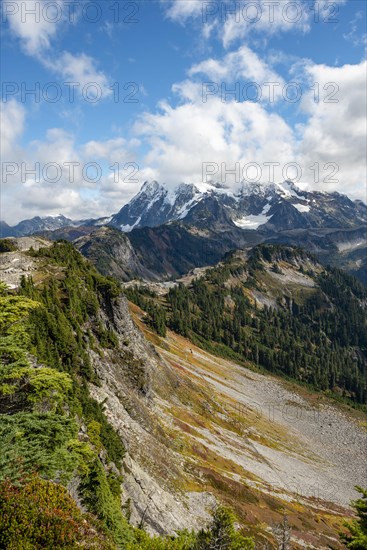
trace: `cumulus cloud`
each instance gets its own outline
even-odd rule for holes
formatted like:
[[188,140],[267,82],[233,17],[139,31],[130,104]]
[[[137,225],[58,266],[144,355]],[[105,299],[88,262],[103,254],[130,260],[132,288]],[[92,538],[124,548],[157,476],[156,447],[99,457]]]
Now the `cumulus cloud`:
[[[225,89],[233,89],[233,83],[240,81],[253,81],[260,85],[269,82],[284,83],[282,78],[263,60],[244,44],[237,50],[229,53],[220,58],[210,58],[192,66],[188,72],[189,78],[172,86],[179,100],[178,106],[174,107],[165,101],[161,102],[157,113],[146,113],[135,123],[135,132],[150,143],[151,147],[144,160],[144,165],[150,168],[155,178],[173,185],[183,181],[201,182],[207,171],[206,166],[211,165],[213,172],[213,178],[229,185],[235,185],[248,175],[253,177],[254,168],[247,165],[256,163],[262,169],[261,181],[272,179],[273,170],[267,163],[277,162],[282,166],[295,161],[298,145],[293,130],[280,115],[268,112],[265,105],[248,101],[222,93],[220,83],[226,84]],[[218,93],[208,94],[203,98],[203,85],[205,78],[217,83]],[[278,169],[274,178],[282,179],[282,169]],[[236,171],[232,175],[226,172]]]
[[127,155],[129,149],[139,147],[140,141],[136,139],[133,139],[129,141],[121,137],[102,141],[93,140],[86,143],[82,148],[84,155],[89,158],[95,158],[98,160],[106,160],[111,163],[116,162],[125,162],[128,160]]
[[53,3],[46,0],[17,0],[8,3],[9,8],[4,9],[5,18],[8,23],[11,34],[20,41],[21,47],[26,54],[34,57],[46,68],[66,81],[76,83],[76,90],[81,92],[86,85],[91,85],[88,97],[102,99],[111,95],[112,91],[109,87],[108,78],[103,71],[98,70],[96,60],[83,53],[75,54],[65,51],[60,54],[53,50],[52,43],[62,27],[77,19],[74,10],[70,11],[70,3],[63,0],[57,0]]
[[[195,65],[190,69],[188,73],[190,77],[197,75],[205,75],[213,82],[221,86],[225,90],[234,90],[236,85],[239,85],[245,81],[254,83],[258,86],[263,86],[270,83],[278,84],[274,89],[274,100],[281,98],[281,89],[284,85],[284,79],[275,71],[257,54],[247,46],[243,45],[238,50],[228,53],[221,59],[216,59],[210,58]],[[244,93],[243,89],[237,92],[237,96],[243,99]],[[269,94],[260,97],[265,100],[269,98]]]
[[140,143],[137,139],[127,140],[120,137],[107,140],[92,140],[78,145],[73,134],[60,128],[50,128],[43,139],[30,142],[21,147],[19,143],[23,137],[26,113],[23,106],[13,100],[1,105],[2,143],[2,203],[7,205],[6,211],[1,211],[1,218],[12,224],[25,218],[37,215],[56,215],[60,212],[73,219],[87,218],[106,215],[116,211],[135,194],[142,182],[136,160],[136,149]]
[[[184,24],[189,18],[200,16],[202,14],[203,6],[203,1],[201,0],[182,1],[178,0],[174,0],[171,2],[169,2],[166,11],[167,17],[174,21]],[[167,5],[165,2],[164,5]]]
[[[308,63],[305,67],[305,73],[310,81],[318,84],[319,101],[315,101],[315,88],[305,95],[302,106],[309,118],[306,123],[299,127],[301,146],[301,156],[303,164],[307,166],[315,162],[319,163],[321,168],[328,164],[335,164],[337,172],[334,177],[328,179],[326,172],[331,173],[331,166],[321,174],[320,186],[325,190],[337,190],[366,200],[366,153],[367,149],[366,132],[366,82],[367,62],[363,61],[358,64],[339,67],[332,67]],[[337,180],[332,183],[330,179]]]
[[[283,82],[269,60],[265,60],[244,45],[220,58],[211,57],[191,67],[185,80],[173,86],[175,102],[161,101],[155,111],[142,113],[134,125],[134,138],[121,137],[77,143],[73,134],[59,128],[50,128],[44,138],[21,147],[26,120],[24,107],[14,100],[2,105],[2,161],[23,162],[32,167],[38,162],[41,168],[50,163],[57,163],[62,169],[57,181],[49,182],[42,173],[38,179],[30,174],[24,178],[20,172],[8,177],[3,186],[4,201],[8,204],[5,219],[10,224],[30,216],[62,213],[74,219],[102,216],[115,212],[136,193],[145,179],[156,179],[170,186],[184,181],[198,183],[205,179],[213,179],[234,187],[241,178],[253,179],[260,175],[251,165],[261,166],[260,181],[283,181],[286,164],[297,163],[302,170],[301,184],[312,189],[335,190],[366,201],[366,143],[365,126],[366,62],[338,67],[314,64],[307,59],[294,64],[290,74],[305,89],[300,107],[305,120],[298,125],[273,110],[265,102],[237,101],[231,96],[224,99],[218,94],[212,94],[203,102],[202,91],[203,78],[233,84],[237,79],[252,80],[262,83],[269,81]],[[95,170],[83,171],[87,163],[97,163],[101,170],[101,176],[94,182]],[[50,166],[49,181],[55,174],[55,167]],[[139,161],[139,151],[144,151],[144,159]],[[318,179],[315,173],[315,164],[319,164]],[[274,168],[268,163],[279,163]],[[285,174],[292,178],[292,171]]]
[[310,3],[305,1],[289,2],[278,2],[275,0],[260,0],[253,6],[245,7],[249,4],[245,2],[240,3],[241,7],[237,12],[232,15],[231,14],[223,20],[223,28],[221,31],[223,45],[226,49],[236,40],[243,39],[251,34],[255,33],[267,35],[272,35],[284,32],[308,32],[310,29],[310,22],[312,14],[310,10]]
[[[233,75],[240,74],[266,79],[272,77],[272,69],[245,46],[219,59],[209,59],[191,68],[189,74],[192,78],[175,85],[172,90],[179,96],[178,106],[173,106],[166,101],[161,102],[156,113],[145,113],[135,125],[136,134],[150,142],[150,149],[143,162],[152,169],[155,178],[174,185],[182,181],[203,181],[203,163],[213,163],[213,178],[233,186],[238,174],[226,174],[224,170],[233,170],[239,164],[242,176],[258,177],[253,170],[244,172],[243,168],[250,163],[257,163],[262,169],[259,181],[268,181],[271,174],[268,163],[278,162],[280,167],[274,167],[273,180],[280,181],[286,177],[300,177],[300,183],[310,188],[347,193],[356,198],[366,199],[366,134],[365,130],[366,110],[365,96],[366,92],[366,62],[340,67],[330,67],[305,61],[294,66],[293,73],[306,88],[301,105],[307,121],[302,124],[290,124],[278,113],[270,112],[267,105],[247,101],[239,102],[230,97],[225,99],[217,95],[209,96],[203,102],[201,85],[193,79],[198,73],[204,73],[212,78],[233,79]],[[296,163],[300,167],[289,172],[283,169],[290,163]],[[249,58],[256,62],[248,63]]]
[[187,103],[174,108],[165,103],[161,104],[159,112],[155,114],[146,113],[136,124],[135,129],[138,134],[146,137],[151,142],[151,148],[145,159],[144,164],[154,169],[160,180],[174,185],[182,181],[200,182],[203,178],[204,163],[212,163],[218,167],[217,173],[212,177],[220,180],[224,177],[224,183],[231,184],[236,183],[236,176],[224,175],[222,163],[226,170],[233,170],[237,162],[241,167],[241,172],[247,163],[262,163],[275,161],[291,162],[294,158],[295,143],[292,130],[280,116],[274,113],[270,114],[259,104],[234,102],[224,103],[218,98],[212,98],[209,102]]
[[1,136],[0,145],[1,158],[4,159],[10,155],[16,153],[17,145],[17,141],[23,133],[25,121],[25,110],[23,106],[13,98],[9,102],[0,102],[0,132]]
[[85,54],[74,55],[67,51],[53,59],[44,58],[43,62],[48,68],[62,77],[67,82],[77,83],[79,91],[84,89],[88,96],[92,101],[96,98],[98,100],[104,98],[112,94],[112,90],[109,86],[108,80],[105,74],[97,69],[95,60],[91,57]]
[[51,41],[56,35],[63,18],[58,15],[57,11],[63,12],[63,0],[57,0],[53,3],[53,9],[47,8],[47,4],[46,0],[15,0],[4,5],[4,13],[8,22],[11,33],[20,40],[23,50],[29,55],[40,57],[51,45]]

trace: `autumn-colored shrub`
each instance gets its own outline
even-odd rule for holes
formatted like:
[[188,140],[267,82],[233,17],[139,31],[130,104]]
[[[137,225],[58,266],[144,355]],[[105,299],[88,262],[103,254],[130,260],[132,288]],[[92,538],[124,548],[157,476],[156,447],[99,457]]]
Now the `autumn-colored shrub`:
[[49,550],[65,549],[72,550],[80,548],[112,550],[116,548],[100,524],[91,516],[82,513],[64,487],[58,484],[44,480],[35,475],[29,479],[17,485],[7,480],[0,483],[0,547],[9,550]]

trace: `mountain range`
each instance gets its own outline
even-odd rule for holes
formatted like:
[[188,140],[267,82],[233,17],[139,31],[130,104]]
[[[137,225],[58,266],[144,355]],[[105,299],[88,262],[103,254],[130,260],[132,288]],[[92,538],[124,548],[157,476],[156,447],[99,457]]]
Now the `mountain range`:
[[12,228],[2,221],[0,228],[2,237],[16,237],[33,234],[38,234],[53,240],[64,239],[75,242],[82,252],[93,259],[104,273],[110,273],[125,280],[136,277],[154,280],[179,276],[193,268],[217,263],[225,253],[237,248],[244,248],[264,242],[301,246],[316,255],[321,262],[344,268],[367,284],[367,206],[361,200],[352,200],[345,195],[335,192],[303,191],[291,181],[263,184],[243,182],[235,189],[230,189],[220,183],[181,184],[172,188],[154,181],[144,183],[139,192],[118,212],[107,218],[74,221],[61,215],[22,221]]
[[12,227],[1,221],[1,237],[14,236],[25,236],[39,231],[54,230],[69,226],[94,226],[107,225],[129,233],[133,228],[154,227],[178,220],[213,230],[212,222],[217,227],[221,225],[253,230],[278,231],[293,229],[324,228],[352,228],[367,222],[367,206],[360,200],[353,201],[346,196],[336,192],[304,191],[297,187],[292,181],[264,184],[244,182],[234,191],[219,183],[181,184],[172,189],[155,181],[144,183],[138,194],[117,213],[109,217],[74,221],[62,215],[42,217],[22,221]]

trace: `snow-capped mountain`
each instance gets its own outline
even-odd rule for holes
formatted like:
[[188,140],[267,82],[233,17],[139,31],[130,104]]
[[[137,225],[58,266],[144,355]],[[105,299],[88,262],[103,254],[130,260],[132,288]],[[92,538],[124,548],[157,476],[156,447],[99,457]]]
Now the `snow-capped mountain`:
[[301,229],[305,230],[342,229],[356,228],[367,223],[367,206],[361,201],[352,201],[346,195],[316,191],[303,191],[292,182],[262,184],[243,182],[234,190],[218,183],[181,184],[173,188],[154,182],[145,182],[138,194],[116,214],[106,218],[93,219],[74,221],[61,215],[57,216],[37,217],[30,220],[25,220],[12,227],[0,221],[0,237],[12,236],[16,237],[66,228],[111,226],[125,232],[138,228],[155,227],[175,221],[180,221],[187,226],[220,232],[231,230],[257,230],[268,233]]
[[31,219],[23,220],[14,226],[10,226],[4,222],[1,222],[0,227],[0,237],[17,237],[29,235],[42,231],[51,231],[75,224],[72,220],[60,214],[59,215],[42,217],[37,216]]
[[187,214],[191,208],[201,200],[202,195],[198,189],[192,184],[182,184],[172,191],[155,181],[151,182],[145,182],[138,194],[116,214],[112,218],[110,225],[118,228],[124,231],[130,231],[136,227],[152,227],[160,225],[173,220],[183,219]]
[[352,201],[346,196],[338,193],[312,192],[303,191],[290,181],[286,181],[280,184],[276,183],[263,184],[244,182],[234,191],[218,183],[198,184],[181,184],[172,190],[155,181],[145,182],[138,194],[116,214],[112,218],[109,224],[125,232],[141,227],[153,227],[181,219],[186,224],[218,229],[224,225],[253,230],[258,229],[273,231],[314,228],[342,228],[355,227],[367,222],[367,206],[361,201]]

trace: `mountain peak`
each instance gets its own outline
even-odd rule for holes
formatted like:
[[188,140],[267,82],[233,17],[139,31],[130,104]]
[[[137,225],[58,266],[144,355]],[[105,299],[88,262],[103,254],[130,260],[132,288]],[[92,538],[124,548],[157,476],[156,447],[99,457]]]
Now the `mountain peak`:
[[[330,228],[353,227],[367,222],[367,209],[365,205],[350,202],[345,195],[303,191],[292,180],[286,180],[280,183],[263,183],[243,181],[237,190],[233,190],[218,182],[212,181],[207,182],[181,183],[174,187],[163,185],[156,181],[145,182],[138,194],[112,218],[111,225],[127,232],[138,227],[153,227],[174,221],[185,220],[189,223],[199,223],[201,227],[207,219],[208,229],[212,228],[211,224],[215,216],[214,203],[206,200],[210,196],[214,197],[226,214],[223,218],[243,229],[256,229],[260,227],[273,231],[311,227],[326,227]],[[205,201],[205,217],[199,221],[199,217],[203,215]]]
[[144,194],[148,196],[149,198],[153,198],[157,193],[161,193],[162,191],[166,191],[165,187],[161,184],[159,183],[155,180],[151,181],[145,181],[138,194]]
[[302,191],[293,181],[289,180],[285,180],[283,183],[279,183],[275,184],[275,187],[279,193],[285,196],[292,196],[301,197],[305,194]]
[[254,195],[261,196],[266,196],[269,192],[274,191],[275,185],[270,183],[268,184],[262,184],[255,182],[243,181],[240,188],[239,195],[244,196]]

